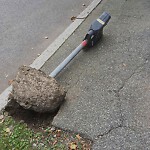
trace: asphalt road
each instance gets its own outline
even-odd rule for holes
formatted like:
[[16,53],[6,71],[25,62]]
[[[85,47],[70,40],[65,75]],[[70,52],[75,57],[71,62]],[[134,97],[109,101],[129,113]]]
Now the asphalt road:
[[[51,1],[47,0],[13,0],[13,2],[4,0],[0,0],[0,94],[8,85],[8,81],[14,78],[19,66],[23,64],[28,65],[32,63],[35,58],[49,46],[49,44],[53,42],[59,34],[61,34],[64,30],[71,22],[71,17],[76,16],[88,6],[93,0],[60,0]],[[85,3],[85,6],[81,5]],[[49,39],[45,39],[46,36]]]

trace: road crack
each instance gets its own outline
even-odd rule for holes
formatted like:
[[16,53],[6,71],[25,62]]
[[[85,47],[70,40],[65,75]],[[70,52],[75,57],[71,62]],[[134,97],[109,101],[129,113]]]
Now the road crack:
[[[117,126],[116,127],[112,126],[110,129],[103,133],[98,135],[96,138],[97,139],[104,136],[109,134],[114,130],[120,128],[127,128],[135,132],[136,131],[132,128],[124,125],[124,118],[122,112],[122,108],[121,101],[120,92],[125,86],[128,82],[135,74],[135,73],[139,73],[143,70],[140,70],[139,69],[143,67],[147,62],[147,61],[138,66],[136,68],[128,78],[124,80],[124,81],[120,87],[116,90],[114,90],[112,91],[116,94],[115,95],[118,99],[118,103],[119,103],[118,107],[119,107],[120,120],[120,124]],[[139,70],[139,72],[137,72],[138,70]]]

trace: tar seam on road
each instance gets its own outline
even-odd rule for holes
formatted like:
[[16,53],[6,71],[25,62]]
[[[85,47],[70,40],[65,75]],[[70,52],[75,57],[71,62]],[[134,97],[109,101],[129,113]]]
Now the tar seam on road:
[[[64,32],[57,37],[55,41],[51,44],[50,45],[40,56],[36,58],[32,64],[31,63],[30,67],[38,69],[40,69],[45,63],[60,47],[72,34],[80,25],[88,16],[101,2],[103,0],[94,0],[86,9],[77,16],[77,18],[84,18],[82,19],[77,19],[66,28]],[[10,94],[12,90],[12,86],[11,85],[3,91],[0,95],[0,110],[2,109],[7,105],[8,101],[9,94]]]

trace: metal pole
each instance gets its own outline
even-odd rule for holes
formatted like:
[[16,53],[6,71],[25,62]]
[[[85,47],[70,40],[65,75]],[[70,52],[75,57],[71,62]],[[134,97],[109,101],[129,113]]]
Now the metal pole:
[[70,55],[61,63],[58,65],[56,69],[53,69],[55,70],[51,72],[50,76],[53,77],[54,77],[59,74],[62,69],[77,55],[81,50],[81,49],[87,45],[87,41],[85,40],[70,54]]

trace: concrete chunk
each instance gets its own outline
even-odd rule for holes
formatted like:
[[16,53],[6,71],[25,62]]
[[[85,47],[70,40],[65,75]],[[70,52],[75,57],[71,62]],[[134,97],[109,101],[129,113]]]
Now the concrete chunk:
[[46,75],[44,72],[40,71],[37,70],[30,67],[24,66],[23,66],[19,68],[19,71],[15,79],[12,84],[13,90],[12,88],[12,93],[10,98],[13,99],[23,107],[26,109],[31,109],[38,112],[52,112],[56,110],[62,103],[64,99],[66,93],[63,88],[63,87],[59,85],[55,79]]

